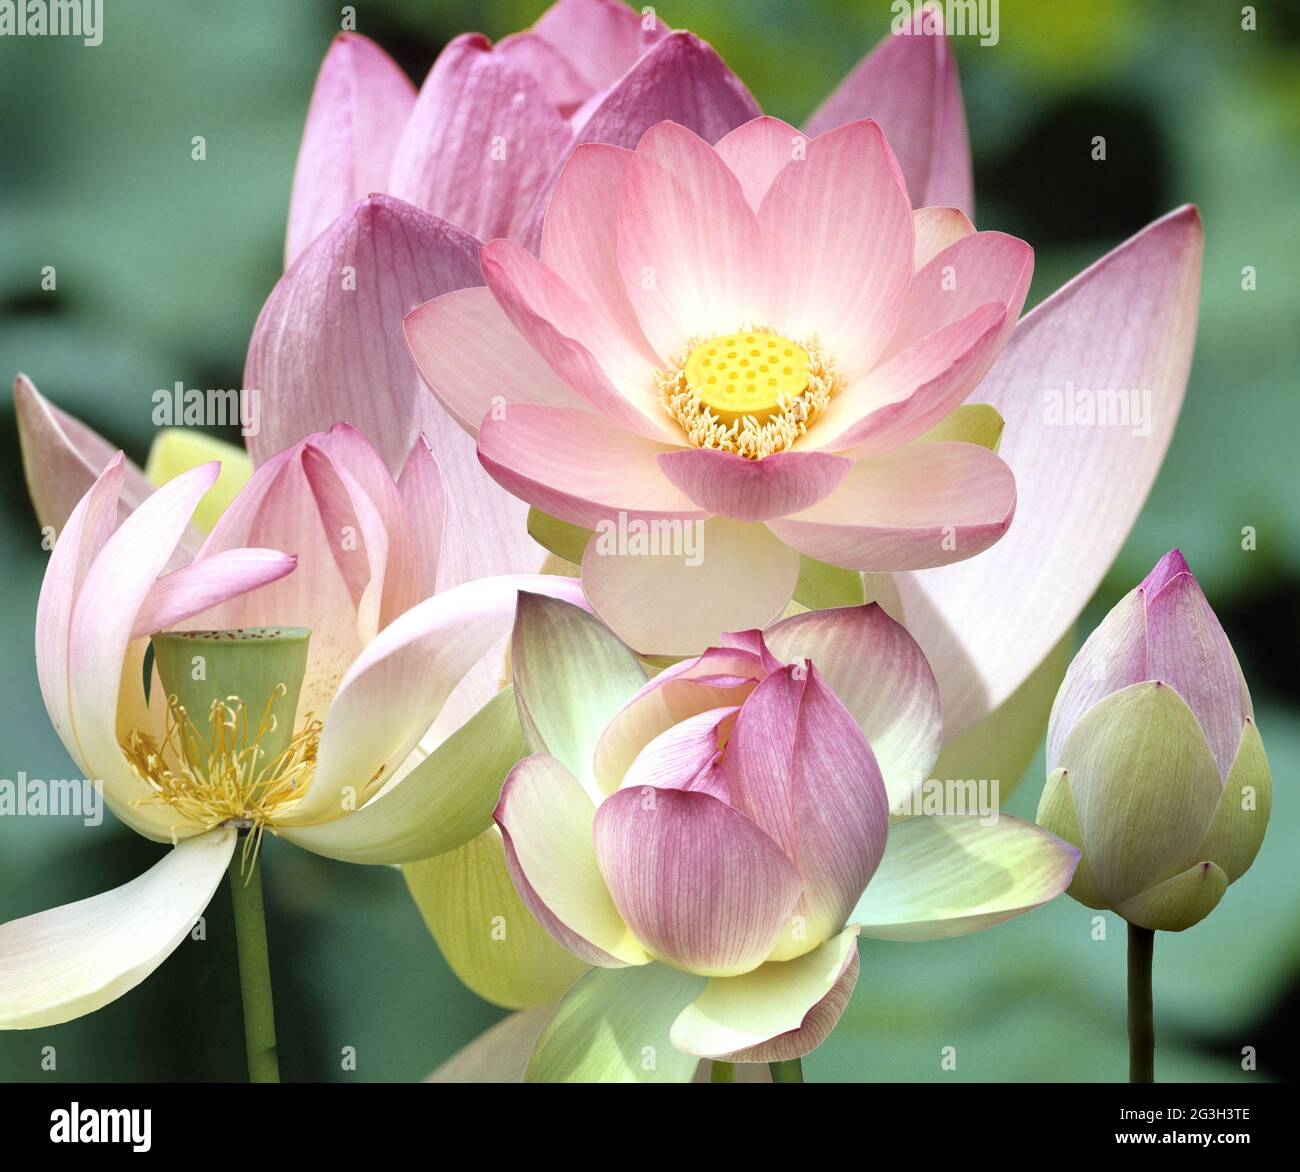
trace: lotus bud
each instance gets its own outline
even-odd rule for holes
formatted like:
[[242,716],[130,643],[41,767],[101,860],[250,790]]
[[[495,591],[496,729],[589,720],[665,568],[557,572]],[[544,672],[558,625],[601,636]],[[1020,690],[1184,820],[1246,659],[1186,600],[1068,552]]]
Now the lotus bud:
[[1262,842],[1271,808],[1271,778],[1244,678],[1225,633],[1180,552],[1173,549],[1104,619],[1073,660],[1056,698],[1049,724],[1047,755],[1049,775],[1038,809],[1038,823],[1079,847],[1083,853],[1068,893],[1086,906],[1111,909],[1136,927],[1179,932],[1200,921],[1216,906],[1229,885],[1248,870]]

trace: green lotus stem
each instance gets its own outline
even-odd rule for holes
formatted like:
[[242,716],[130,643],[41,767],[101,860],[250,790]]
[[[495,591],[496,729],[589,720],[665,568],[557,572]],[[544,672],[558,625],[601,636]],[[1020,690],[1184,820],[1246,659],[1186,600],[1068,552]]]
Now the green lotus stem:
[[770,1062],[769,1067],[772,1083],[800,1083],[804,1082],[801,1059],[797,1058],[791,1060]]
[[1155,934],[1153,930],[1139,927],[1130,923],[1128,927],[1128,1026],[1130,1057],[1129,1081],[1133,1083],[1154,1083],[1154,1063],[1155,1041],[1152,990],[1152,965]]
[[279,1075],[272,993],[265,922],[265,912],[259,860],[251,858],[248,876],[241,873],[241,850],[237,849],[230,863],[228,871],[233,906],[249,1080],[254,1083],[279,1083]]
[[714,1060],[711,1064],[711,1075],[710,1082],[715,1083],[735,1083],[735,1063]]

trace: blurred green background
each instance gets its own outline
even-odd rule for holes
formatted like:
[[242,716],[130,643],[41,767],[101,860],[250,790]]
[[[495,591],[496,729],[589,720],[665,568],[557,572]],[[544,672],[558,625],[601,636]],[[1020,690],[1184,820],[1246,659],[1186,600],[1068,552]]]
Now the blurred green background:
[[[1243,31],[1239,3],[1002,0],[999,44],[957,43],[975,158],[979,225],[1020,234],[1038,249],[1032,302],[1156,216],[1187,200],[1201,205],[1207,236],[1199,337],[1187,403],[1161,478],[1131,538],[1083,622],[1087,631],[1169,546],[1179,544],[1207,589],[1250,679],[1277,789],[1272,827],[1256,865],[1201,926],[1157,942],[1156,997],[1161,1079],[1224,1080],[1294,1076],[1300,987],[1300,813],[1293,798],[1300,757],[1299,499],[1295,471],[1300,305],[1300,10],[1292,3],[1258,4],[1258,30]],[[142,460],[152,437],[149,396],[156,387],[239,387],[247,335],[278,274],[295,153],[316,69],[338,25],[340,4],[318,0],[212,0],[204,5],[107,0],[105,43],[96,49],[57,39],[0,40],[0,371],[29,373],[44,393]],[[1065,899],[984,935],[925,945],[865,942],[859,988],[840,1028],[806,1063],[809,1079],[1115,1079],[1125,1076],[1123,923],[1110,916],[1106,941],[1092,940],[1091,911]],[[268,839],[265,860],[282,1074],[294,1080],[419,1079],[502,1015],[452,978],[394,870],[336,865]],[[228,899],[221,890],[209,910],[207,942],[186,942],[147,983],[95,1015],[57,1028],[0,1034],[0,1079],[242,1079],[243,1048]],[[770,112],[799,121],[889,28],[889,4],[859,0],[676,2],[657,7],[662,19],[710,39]],[[63,777],[74,771],[43,710],[33,667],[32,622],[45,556],[23,484],[9,397],[0,426],[4,608],[0,616],[1,776]],[[0,921],[92,894],[134,878],[163,852],[110,820],[96,829],[56,817],[0,819]],[[535,20],[541,0],[361,0],[357,28],[382,43],[418,81],[450,35],[477,28],[496,38]],[[1008,806],[1032,817],[1042,779],[1041,755]],[[1096,165],[1087,153],[1094,134],[1107,136],[1109,161]],[[940,1072],[940,1049],[956,1046],[957,1071]],[[1258,291],[1241,290],[1242,266],[1257,266]],[[207,161],[190,160],[191,138],[206,135]],[[1259,1072],[1242,1072],[1244,1046],[1257,1048]],[[57,291],[40,290],[45,265],[57,267]],[[1258,550],[1240,548],[1245,525],[1257,528]],[[41,1069],[44,1046],[55,1046],[57,1069]],[[345,1046],[357,1048],[356,1071],[341,1068]]]

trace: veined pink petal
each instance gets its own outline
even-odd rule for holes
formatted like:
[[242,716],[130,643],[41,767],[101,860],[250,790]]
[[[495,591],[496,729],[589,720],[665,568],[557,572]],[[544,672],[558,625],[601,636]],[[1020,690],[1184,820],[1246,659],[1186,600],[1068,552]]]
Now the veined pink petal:
[[976,444],[919,443],[859,461],[834,493],[808,511],[767,523],[776,536],[804,554],[832,564],[865,571],[883,571],[944,565],[970,558],[997,542],[1009,528],[1016,504],[1016,483],[1010,471],[995,454]]
[[466,34],[452,40],[438,57],[424,83],[396,149],[387,190],[395,196],[452,223],[481,240],[518,235],[534,201],[569,145],[570,130],[540,84],[506,55],[495,54],[488,39],[479,34]]
[[733,805],[754,819],[781,847],[797,868],[805,889],[794,924],[772,959],[786,959],[808,952],[842,927],[883,855],[888,827],[888,800],[877,762],[855,719],[823,681],[814,666],[772,672],[743,704],[724,759]]
[[859,120],[814,139],[808,144],[806,159],[779,172],[757,213],[766,250],[772,301],[770,324],[796,340],[815,334],[850,383],[865,374],[888,344],[897,324],[912,273],[914,236],[911,210],[901,174],[878,124]]
[[51,552],[40,592],[35,623],[35,641],[37,673],[44,702],[54,728],[78,765],[86,769],[86,759],[77,740],[71,714],[69,683],[69,633],[74,604],[86,574],[117,525],[118,501],[124,479],[125,457],[120,453],[113,457],[69,515]]
[[1179,548],[1174,548],[1161,557],[1140,584],[1147,600],[1153,599],[1177,575],[1191,572],[1189,567]]
[[670,441],[682,434],[670,426],[653,384],[653,368],[644,355],[566,282],[521,247],[507,240],[494,240],[481,250],[482,273],[509,320],[563,380],[608,419],[651,440]]
[[674,449],[658,454],[657,463],[664,476],[703,510],[747,521],[760,521],[783,516],[811,507],[834,491],[854,465],[850,459],[822,452],[787,451],[775,453],[756,461],[728,452],[700,449]]
[[[1018,321],[1031,281],[1034,255],[1031,247],[1021,239],[998,232],[979,232],[965,235],[939,252],[914,276],[903,306],[898,328],[884,354],[888,359],[947,325],[959,321],[987,303],[1000,302],[1007,308],[1004,325],[989,365]],[[987,366],[977,375],[982,378]]]
[[957,208],[936,206],[917,209],[913,214],[915,234],[914,271],[919,271],[944,249],[974,232],[975,228],[967,216]]
[[999,303],[990,303],[922,338],[884,362],[836,396],[803,440],[818,446],[863,457],[897,447],[925,433],[958,406],[970,394],[996,356],[1005,327],[1007,308]]
[[333,221],[370,192],[386,190],[389,172],[399,139],[415,101],[415,88],[403,72],[377,44],[360,34],[343,33],[336,36],[321,65],[314,88],[296,164],[286,240],[285,259],[286,268]]
[[706,711],[741,704],[766,671],[757,656],[747,652],[732,652],[713,648],[694,659],[673,665],[650,680],[608,724],[595,748],[594,769],[597,782],[606,794],[616,791],[639,754],[654,738]]
[[1251,715],[1248,697],[1229,641],[1195,578],[1188,572],[1174,575],[1147,603],[1147,678],[1161,680],[1173,686],[1192,711],[1205,734],[1221,775],[1225,780],[1240,743],[1243,722]]
[[493,49],[493,55],[514,69],[532,75],[562,118],[566,118],[581,106],[592,93],[592,86],[562,50],[530,30],[503,37]]
[[654,955],[689,971],[712,976],[730,976],[750,971],[763,962],[784,931],[801,892],[800,875],[778,845],[749,818],[707,793],[669,789],[624,789],[606,799],[597,810],[594,825],[596,856],[616,906],[638,939]]
[[494,816],[503,836],[507,866],[520,897],[536,918],[560,944],[589,963],[609,967],[646,963],[650,958],[629,931],[613,901],[598,864],[592,831],[596,808],[580,784],[558,760],[543,754],[536,754],[522,760],[507,776]]
[[[717,643],[723,631],[740,627],[764,627],[786,607],[800,572],[798,555],[761,524],[715,516],[706,522],[680,522],[639,534],[622,549],[615,532],[600,533],[587,546],[583,560],[583,583],[595,612],[632,647],[647,654],[686,655]],[[648,541],[660,552],[643,552]]]
[[557,0],[539,17],[531,32],[561,52],[582,76],[591,90],[604,90],[631,68],[642,54],[668,36],[668,30],[649,8],[644,15],[618,0]]
[[604,316],[652,367],[660,364],[645,338],[620,274],[617,252],[618,211],[633,152],[623,148],[601,144],[586,144],[578,147],[565,163],[550,199],[542,230],[540,259]]
[[643,330],[657,354],[666,361],[683,357],[688,338],[741,329],[748,322],[769,320],[762,238],[755,214],[749,207],[737,179],[706,141],[680,125],[666,121],[649,129],[636,146],[618,214],[618,257],[623,280]]
[[317,770],[306,793],[284,820],[305,826],[345,814],[344,793],[351,788],[358,803],[378,789],[407,758],[458,683],[511,626],[520,589],[586,606],[580,582],[551,575],[510,575],[468,582],[430,597],[392,621],[357,657],[340,683],[326,717],[319,750]]
[[480,283],[477,243],[459,230],[395,199],[377,195],[361,202],[316,240],[281,280],[260,315],[250,347],[244,385],[259,389],[260,431],[248,439],[255,464],[340,421],[349,421],[373,443],[391,474],[397,475],[417,435],[423,433],[439,458],[457,531],[473,532],[459,569],[469,577],[537,566],[540,555],[525,530],[524,506],[496,487],[479,466],[472,441],[423,387],[406,347],[401,315],[446,290]]
[[[956,65],[946,36],[915,33],[888,36],[858,64],[808,121],[806,130],[816,136],[856,119],[870,117],[880,122],[896,151],[914,206],[949,204],[973,216],[973,202],[970,151]],[[917,16],[917,22],[935,21],[934,9]]]
[[744,123],[718,140],[714,149],[739,180],[746,200],[756,213],[778,173],[789,163],[804,160],[808,136],[778,118],[763,115]]
[[1067,735],[1084,712],[1110,693],[1148,679],[1147,623],[1145,602],[1138,590],[1132,590],[1114,607],[1088,637],[1070,664],[1053,703],[1047,737],[1047,768],[1049,772],[1057,768],[1061,748]]
[[135,639],[167,629],[215,605],[279,579],[292,572],[297,558],[271,549],[246,548],[226,551],[197,561],[166,574],[156,580],[138,611],[130,638]]
[[417,436],[397,481],[399,497],[414,539],[419,568],[418,598],[423,599],[436,592],[449,504],[441,471],[428,441],[422,434]]
[[938,686],[921,650],[902,625],[894,621],[878,604],[811,611],[782,620],[764,634],[771,651],[786,663],[801,658],[812,662],[833,693],[854,717],[878,763],[891,804],[896,804],[928,777],[942,746],[942,722]]
[[488,288],[481,286],[450,291],[415,308],[403,319],[407,343],[419,373],[441,404],[470,435],[476,436],[480,422],[490,409],[526,402],[586,408],[586,401],[562,381],[511,322]]
[[[27,485],[40,525],[54,527],[57,536],[76,506],[115,457],[120,455],[116,448],[84,424],[46,400],[27,377],[19,373],[14,382],[14,407]],[[154,490],[141,470],[133,463],[123,458],[119,516],[123,519]],[[202,535],[191,527],[181,545],[184,562],[202,542]]]
[[605,523],[617,524],[621,513],[628,518],[703,519],[709,514],[675,487],[656,461],[658,455],[676,450],[646,439],[589,412],[563,407],[517,404],[498,415],[485,416],[479,434],[479,456],[485,468],[499,484],[548,513],[589,529]]
[[[740,710],[736,705],[707,710],[687,718],[667,729],[646,744],[623,777],[619,788],[636,789],[646,787],[691,790],[704,789],[728,803],[725,775],[718,777],[711,768],[719,758],[721,737],[729,734],[733,717]],[[721,792],[714,791],[721,784]]]
[[756,657],[764,673],[780,670],[786,664],[772,652],[765,641],[763,630],[755,628],[750,630],[724,632],[718,650],[735,649],[746,652]]
[[[1184,208],[1155,223],[1097,263],[1026,316],[980,387],[979,398],[992,404],[1007,420],[999,451],[1015,475],[1019,498],[1015,527],[995,551],[961,567],[900,579],[898,586],[909,628],[934,668],[943,696],[946,739],[952,739],[1009,697],[1053,648],[1090,598],[1129,530],[1163,458],[1182,400],[1193,346],[1202,244],[1202,226],[1194,208]],[[1126,402],[1139,407],[1140,425],[1069,426],[1053,422],[1050,410],[1068,391],[1130,389]],[[1071,468],[1071,492],[1062,495],[1061,469]],[[1108,507],[1095,507],[1103,491]]]

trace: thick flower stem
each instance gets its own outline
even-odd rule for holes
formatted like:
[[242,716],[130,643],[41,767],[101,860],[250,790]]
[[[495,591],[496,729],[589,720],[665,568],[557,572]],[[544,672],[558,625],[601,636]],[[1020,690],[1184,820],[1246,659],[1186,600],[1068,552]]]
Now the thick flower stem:
[[1133,1083],[1154,1083],[1154,1061],[1155,1041],[1152,992],[1152,970],[1155,931],[1128,924],[1128,1028],[1130,1055],[1129,1080]]
[[804,1082],[801,1059],[797,1058],[787,1061],[770,1062],[769,1067],[772,1083],[800,1083]]
[[733,1063],[714,1060],[711,1064],[711,1071],[710,1082],[715,1083],[735,1083],[735,1067]]
[[254,1083],[279,1083],[278,1061],[260,865],[256,858],[250,859],[250,870],[246,877],[241,871],[242,851],[237,849],[228,869],[234,914],[249,1080]]

